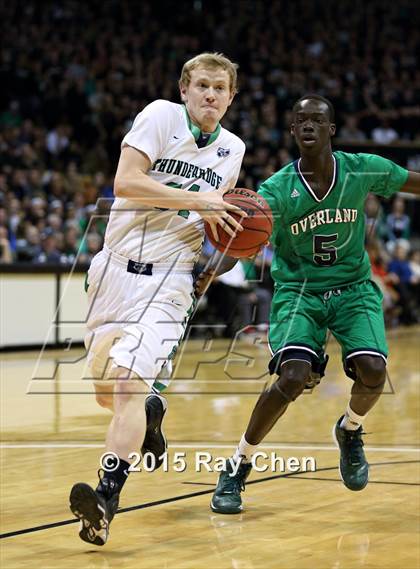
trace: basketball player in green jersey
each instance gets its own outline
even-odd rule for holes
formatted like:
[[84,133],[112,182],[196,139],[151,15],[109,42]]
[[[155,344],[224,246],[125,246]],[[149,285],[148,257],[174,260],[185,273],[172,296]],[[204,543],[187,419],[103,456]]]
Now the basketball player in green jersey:
[[[420,174],[408,171],[381,156],[332,151],[331,138],[335,134],[334,109],[329,101],[317,95],[308,95],[297,101],[293,108],[293,122],[291,130],[300,152],[300,159],[284,167],[261,185],[259,192],[269,203],[275,219],[271,240],[274,247],[272,274],[275,284],[269,333],[269,343],[272,353],[269,370],[280,377],[259,398],[234,456],[234,465],[228,463],[227,470],[221,473],[211,504],[212,510],[219,513],[233,514],[242,511],[241,491],[250,472],[252,455],[288,407],[308,386],[313,387],[324,373],[327,359],[323,350],[328,328],[341,345],[345,373],[354,380],[350,400],[345,413],[334,426],[333,435],[340,451],[340,474],[346,487],[355,491],[362,490],[368,482],[368,466],[363,449],[362,423],[380,396],[385,383],[387,350],[380,291],[370,279],[370,265],[364,246],[365,231],[364,202],[369,191],[388,198],[397,191],[420,193]],[[200,294],[208,276],[203,274],[197,285]]]

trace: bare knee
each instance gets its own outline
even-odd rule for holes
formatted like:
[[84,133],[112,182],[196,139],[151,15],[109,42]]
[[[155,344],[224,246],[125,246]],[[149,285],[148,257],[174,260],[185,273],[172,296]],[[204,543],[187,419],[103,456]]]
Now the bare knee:
[[113,395],[111,394],[100,393],[96,393],[96,400],[99,405],[104,408],[106,408],[110,410],[113,410]]
[[277,387],[288,401],[294,401],[303,391],[307,383],[310,378],[311,366],[307,361],[288,361],[281,368],[281,373],[276,383]]
[[112,411],[113,409],[113,390],[114,388],[113,383],[109,384],[108,382],[101,381],[94,383],[96,400],[101,407],[106,408]]
[[[117,368],[116,372],[114,394],[113,400],[114,402],[114,408],[116,412],[120,411],[127,405],[134,402],[140,405],[150,391],[149,386],[135,373],[123,368]],[[117,370],[121,370],[120,374]]]
[[374,389],[381,387],[384,385],[386,377],[386,364],[382,357],[376,356],[363,355],[354,358],[354,365],[356,369],[358,378],[364,386]]

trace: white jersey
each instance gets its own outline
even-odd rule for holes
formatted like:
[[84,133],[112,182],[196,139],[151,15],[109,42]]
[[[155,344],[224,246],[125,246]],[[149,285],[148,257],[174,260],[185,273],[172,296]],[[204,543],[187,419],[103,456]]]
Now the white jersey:
[[[122,147],[131,146],[145,153],[151,161],[151,167],[147,174],[160,183],[190,191],[207,192],[228,184],[234,186],[238,178],[245,149],[245,146],[241,139],[219,125],[204,147],[198,148],[194,134],[199,129],[192,125],[184,106],[164,100],[157,100],[147,106],[136,118],[131,129],[122,141]],[[192,263],[196,261],[200,252],[204,234],[203,221],[197,212],[166,210],[141,205],[133,200],[115,198],[105,236],[105,244],[112,251],[137,262],[154,263]]]

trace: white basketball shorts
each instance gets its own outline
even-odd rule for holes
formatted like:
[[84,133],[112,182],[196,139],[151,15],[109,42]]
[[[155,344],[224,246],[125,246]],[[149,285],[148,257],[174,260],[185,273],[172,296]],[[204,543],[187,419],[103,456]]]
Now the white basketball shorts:
[[133,371],[152,388],[157,377],[155,388],[162,389],[168,384],[172,367],[171,360],[184,334],[188,319],[194,303],[193,288],[192,265],[177,265],[172,271],[170,265],[153,264],[153,266],[129,262],[132,270],[142,271],[145,267],[148,274],[139,274],[127,271],[129,260],[108,250],[104,249],[93,258],[87,277],[89,305],[87,323],[88,330],[85,339],[89,369],[95,382],[106,378],[110,368],[120,366]]

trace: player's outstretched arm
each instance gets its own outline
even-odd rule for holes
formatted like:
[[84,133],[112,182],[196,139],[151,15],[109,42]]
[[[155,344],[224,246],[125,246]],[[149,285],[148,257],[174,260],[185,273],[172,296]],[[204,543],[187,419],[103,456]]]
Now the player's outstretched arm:
[[138,201],[141,205],[153,207],[168,208],[176,210],[185,209],[197,211],[210,226],[215,239],[218,239],[217,226],[220,225],[229,235],[234,236],[237,230],[242,231],[242,226],[229,212],[235,213],[241,216],[246,216],[245,212],[238,207],[223,201],[223,195],[228,188],[221,188],[207,193],[190,192],[180,189],[166,186],[151,178],[147,173],[150,169],[151,163],[147,155],[132,147],[127,146],[122,149],[114,183],[114,193],[116,197]]
[[402,187],[400,191],[420,195],[420,173],[409,171],[407,180],[403,187]]

